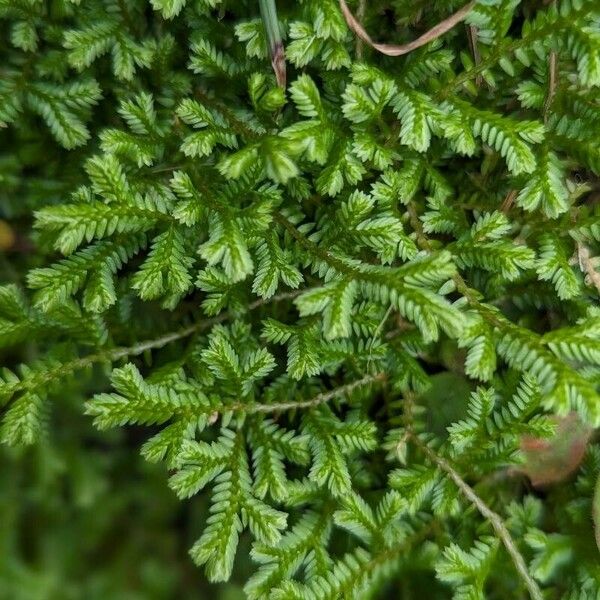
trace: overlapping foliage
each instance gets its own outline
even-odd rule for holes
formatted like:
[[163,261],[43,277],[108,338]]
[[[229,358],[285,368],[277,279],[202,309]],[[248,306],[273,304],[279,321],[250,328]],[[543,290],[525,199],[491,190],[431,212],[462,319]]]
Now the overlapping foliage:
[[[180,499],[206,507],[191,557],[211,582],[242,581],[248,599],[410,598],[415,591],[430,598],[600,598],[600,572],[592,507],[600,461],[592,430],[600,424],[600,216],[598,190],[600,170],[600,10],[595,0],[531,1],[479,0],[463,25],[404,57],[383,57],[353,37],[335,0],[277,2],[287,61],[287,88],[276,85],[258,3],[250,0],[94,0],[84,1],[0,0],[1,54],[0,81],[0,215],[4,229],[0,302],[2,441],[9,446],[60,447],[65,434],[85,453],[87,429],[62,415],[84,412],[101,431],[134,426],[144,459],[169,469],[169,485]],[[354,4],[367,29],[392,39],[415,37],[457,8],[456,2],[380,1]],[[6,541],[11,567],[0,570],[0,588],[16,590],[27,565],[17,533]],[[569,421],[584,460],[552,442],[558,424]],[[566,466],[537,455],[547,488],[532,487],[530,457],[550,446]]]

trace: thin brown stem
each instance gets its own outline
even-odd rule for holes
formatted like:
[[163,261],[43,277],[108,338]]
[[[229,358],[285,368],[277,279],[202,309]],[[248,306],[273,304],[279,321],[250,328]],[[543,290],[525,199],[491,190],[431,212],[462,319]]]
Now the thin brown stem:
[[[478,41],[478,30],[476,26],[472,25],[467,25],[467,32],[469,43],[470,48],[473,56],[474,64],[477,68],[481,62],[481,55],[479,50]],[[482,74],[478,73],[475,78],[475,82],[478,87],[482,86],[483,80]]]
[[350,394],[355,390],[361,387],[384,381],[386,377],[385,373],[382,372],[371,375],[367,375],[355,381],[326,392],[321,393],[307,400],[284,402],[268,404],[251,404],[237,403],[227,407],[227,410],[239,411],[249,413],[263,413],[280,412],[299,409],[311,409],[328,402],[334,398]]
[[[11,387],[11,396],[21,391],[47,383],[55,379],[66,377],[77,371],[85,369],[97,363],[113,362],[131,356],[138,356],[147,351],[159,349],[173,342],[189,337],[198,332],[206,330],[216,324],[226,321],[232,317],[231,313],[226,312],[211,318],[202,320],[176,331],[165,334],[156,338],[150,339],[128,347],[119,347],[95,353],[84,357],[78,358],[43,372],[34,377],[33,383],[29,381],[22,381],[15,384]],[[252,311],[264,305],[294,298],[306,290],[296,290],[279,294],[269,299],[259,299],[249,304],[248,310]]]
[[409,216],[409,222],[416,234],[416,238],[417,243],[423,250],[430,251],[432,250],[432,246],[424,231],[421,220],[420,220],[413,202],[412,201],[407,204],[407,212]]
[[[454,91],[462,86],[466,82],[482,73],[498,62],[501,58],[510,54],[514,54],[519,49],[532,44],[537,40],[543,39],[552,33],[560,30],[564,27],[568,27],[572,19],[577,18],[577,11],[556,20],[552,19],[545,25],[531,31],[527,36],[505,43],[499,43],[492,52],[482,59],[479,65],[475,65],[471,68],[464,71],[439,90],[436,96],[438,100],[443,100],[449,97]],[[578,10],[585,11],[585,4]]]
[[556,93],[558,68],[557,67],[557,54],[554,50],[549,53],[548,78],[548,89],[546,98],[544,104],[544,119],[546,122]]
[[[477,310],[483,318],[495,327],[502,328],[503,324],[501,320],[484,304],[479,300],[477,292],[470,287],[462,276],[457,272],[452,278],[455,284],[457,291],[463,295],[471,306]],[[423,228],[415,207],[411,201],[407,207],[411,225],[415,231],[417,244],[421,249],[429,252],[433,251],[433,247]]]
[[477,509],[481,515],[489,521],[495,532],[501,540],[510,556],[519,575],[533,600],[543,600],[543,594],[537,583],[529,573],[524,559],[516,545],[509,531],[501,517],[489,507],[470,485],[465,482],[460,475],[448,461],[436,453],[416,436],[411,436],[413,441],[436,466],[446,473],[464,495]]
[[513,205],[516,198],[517,198],[518,192],[512,188],[507,194],[500,207],[500,210],[505,214],[509,212]]

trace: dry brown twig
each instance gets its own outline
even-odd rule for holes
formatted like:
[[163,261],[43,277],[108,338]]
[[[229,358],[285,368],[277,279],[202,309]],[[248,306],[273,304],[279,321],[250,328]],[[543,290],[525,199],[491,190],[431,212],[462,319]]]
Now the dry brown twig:
[[512,189],[507,194],[501,205],[500,210],[504,213],[508,213],[513,205],[518,193],[516,190]]
[[[481,60],[481,56],[478,45],[478,37],[477,39],[478,30],[476,26],[472,25],[467,25],[467,32],[469,43],[473,57],[474,63],[476,67],[479,67]],[[483,76],[479,73],[476,75],[475,82],[478,88],[483,84]]]
[[406,54],[428,43],[444,34],[460,22],[464,20],[476,2],[473,0],[458,11],[441,22],[415,40],[401,45],[378,43],[373,41],[360,22],[353,14],[350,10],[345,0],[339,0],[340,7],[347,23],[350,28],[357,36],[371,47],[384,54],[390,56],[398,56]]

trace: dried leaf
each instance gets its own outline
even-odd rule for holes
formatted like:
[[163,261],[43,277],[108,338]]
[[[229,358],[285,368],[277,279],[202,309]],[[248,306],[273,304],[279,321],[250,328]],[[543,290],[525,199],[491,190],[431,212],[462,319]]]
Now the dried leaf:
[[564,480],[577,469],[582,460],[593,429],[581,421],[576,413],[572,413],[564,417],[551,417],[556,424],[555,434],[549,438],[537,438],[525,436],[521,439],[521,448],[524,458],[524,465],[519,470],[529,477],[533,485],[537,487],[559,482]]
[[577,247],[578,260],[581,271],[584,273],[586,284],[593,285],[600,293],[600,272],[597,270],[600,265],[600,257],[593,257],[588,247],[580,243],[579,243]]
[[411,42],[401,45],[387,44],[374,42],[361,24],[352,13],[344,0],[339,0],[340,7],[347,23],[350,28],[359,38],[372,47],[382,53],[389,56],[398,56],[406,54],[422,46],[439,37],[451,29],[465,18],[476,3],[475,0],[470,2],[458,11],[441,22],[415,40]]

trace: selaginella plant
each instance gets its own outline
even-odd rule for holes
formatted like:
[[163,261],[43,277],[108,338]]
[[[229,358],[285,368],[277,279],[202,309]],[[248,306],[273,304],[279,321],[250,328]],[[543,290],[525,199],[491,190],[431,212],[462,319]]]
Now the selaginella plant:
[[[600,556],[593,526],[600,500],[593,501],[600,461],[592,430],[600,424],[600,179],[600,4],[595,0],[477,0],[464,21],[401,56],[386,56],[355,35],[337,1],[177,0],[1,0],[0,171],[4,286],[0,288],[0,339],[5,367],[0,388],[2,442],[11,446],[51,444],[59,436],[78,436],[60,416],[64,411],[83,410],[100,430],[144,425],[143,458],[167,465],[169,485],[184,502],[209,502],[191,558],[213,583],[243,577],[249,599],[483,598],[600,599]],[[415,39],[462,7],[455,1],[359,0],[346,6],[374,39],[401,44]]]

